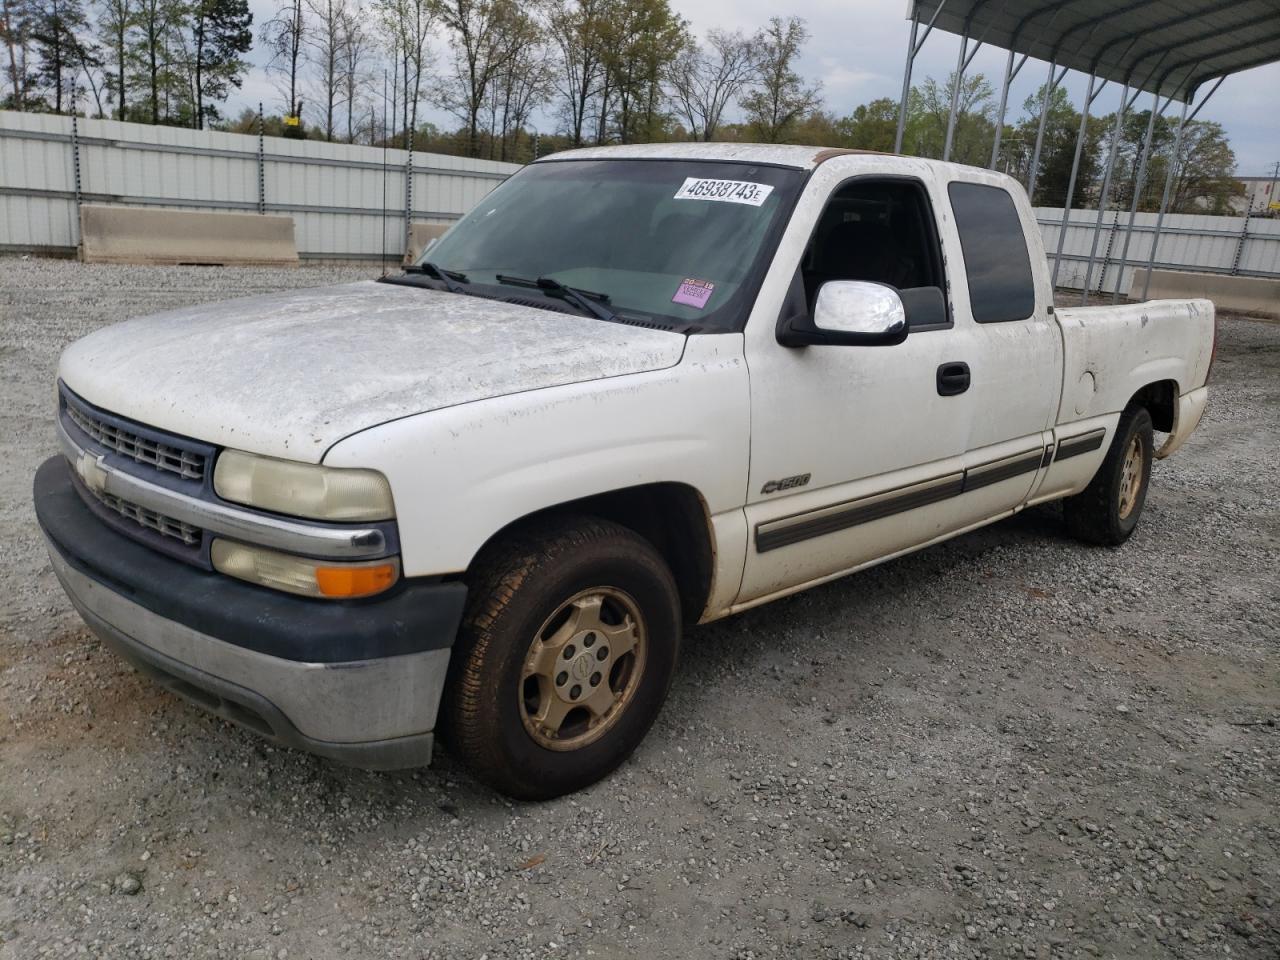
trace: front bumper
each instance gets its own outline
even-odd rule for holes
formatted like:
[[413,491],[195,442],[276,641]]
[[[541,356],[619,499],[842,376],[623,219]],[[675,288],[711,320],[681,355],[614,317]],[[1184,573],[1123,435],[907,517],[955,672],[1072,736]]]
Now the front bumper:
[[394,769],[424,765],[430,761],[435,721],[444,685],[451,646],[467,594],[462,583],[409,581],[387,594],[367,601],[331,602],[281,594],[170,559],[110,529],[90,511],[76,491],[65,458],[55,456],[38,469],[33,490],[37,516],[47,539],[52,567],[77,610],[102,641],[181,697],[279,743],[369,769]]

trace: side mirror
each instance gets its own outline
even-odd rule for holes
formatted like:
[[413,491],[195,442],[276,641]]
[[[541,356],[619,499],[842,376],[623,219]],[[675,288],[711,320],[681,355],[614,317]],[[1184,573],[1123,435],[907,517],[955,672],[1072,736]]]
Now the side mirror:
[[829,281],[820,288],[812,314],[805,312],[792,316],[779,327],[777,339],[783,346],[834,345],[889,346],[903,342],[908,334],[908,320],[903,302],[897,291],[884,284],[862,281]]

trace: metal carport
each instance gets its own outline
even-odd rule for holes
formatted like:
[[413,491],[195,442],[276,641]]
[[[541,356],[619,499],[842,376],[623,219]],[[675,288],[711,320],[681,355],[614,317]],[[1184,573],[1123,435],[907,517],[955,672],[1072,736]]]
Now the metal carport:
[[[1183,104],[1173,150],[1176,157],[1185,125],[1194,118],[1228,75],[1280,60],[1280,0],[1120,0],[1000,0],[910,0],[908,15],[911,22],[894,150],[900,153],[914,60],[934,28],[961,36],[942,159],[950,158],[961,80],[978,51],[984,44],[1008,51],[1000,90],[996,132],[989,166],[996,166],[1011,82],[1031,57],[1048,63],[1047,88],[1051,94],[1071,69],[1089,78],[1052,272],[1057,279],[1091,106],[1109,82],[1123,87],[1115,129],[1143,91],[1152,95],[1152,107],[1141,151],[1121,261],[1127,258],[1137,205],[1145,175],[1155,121],[1175,100]],[[1086,302],[1117,152],[1115,136],[1107,158],[1082,297]],[[1148,260],[1146,295],[1174,176],[1174,164],[1170,164]],[[1045,96],[1027,184],[1029,192],[1035,188],[1049,99]],[[1203,85],[1211,83],[1206,92],[1196,99]]]

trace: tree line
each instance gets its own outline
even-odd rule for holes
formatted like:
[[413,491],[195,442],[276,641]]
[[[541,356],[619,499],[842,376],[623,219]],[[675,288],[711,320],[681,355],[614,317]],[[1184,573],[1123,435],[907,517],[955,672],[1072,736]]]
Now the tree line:
[[[255,26],[246,0],[0,0],[0,35],[6,54],[3,108],[91,114],[129,120],[393,146],[518,162],[568,147],[594,144],[696,140],[785,142],[892,151],[898,116],[897,99],[875,99],[842,117],[825,107],[820,83],[804,78],[798,68],[810,30],[799,16],[777,16],[754,32],[712,29],[699,39],[667,0],[280,0],[269,20]],[[1176,157],[1171,156],[1176,122],[1158,118],[1139,209],[1156,208],[1170,162],[1176,170],[1172,209],[1224,212],[1239,189],[1233,178],[1235,159],[1220,124],[1190,123]],[[1056,207],[1063,204],[1081,116],[1059,86],[1048,104],[1034,203]],[[986,166],[996,132],[993,85],[980,73],[960,83],[952,159]],[[903,152],[940,157],[951,98],[951,82],[927,78],[909,92]],[[998,166],[1027,182],[1044,95],[1043,87],[1002,130]],[[226,117],[226,102],[243,81],[254,40],[260,44],[279,97],[264,117],[252,110]],[[1099,116],[1087,123],[1075,206],[1097,203],[1102,166],[1114,135],[1114,116]],[[1121,124],[1112,201],[1126,207],[1133,191],[1149,112],[1135,111]],[[452,117],[452,130],[425,121],[428,108]]]
[[[699,43],[667,0],[281,0],[272,17],[255,29],[247,0],[0,0],[0,39],[4,43],[6,84],[0,109],[79,113],[143,122],[232,129],[255,125],[254,116],[224,117],[225,103],[247,74],[252,44],[259,41],[280,97],[267,124],[275,131],[357,143],[407,142],[409,130],[424,141],[453,139],[455,152],[513,160],[527,159],[535,117],[556,121],[555,142],[573,145],[717,137],[729,112],[739,113],[756,138],[774,142],[786,139],[798,121],[820,105],[819,88],[802,80],[794,67],[808,35],[804,20],[778,17],[754,33],[713,30]],[[427,107],[443,110],[459,123],[447,138],[421,118]]]
[[[1169,209],[1173,212],[1232,213],[1231,202],[1244,194],[1244,185],[1235,178],[1236,158],[1220,123],[1196,120],[1186,125],[1175,155],[1178,119],[1165,116],[1156,117],[1144,177],[1139,185],[1143,143],[1152,112],[1148,109],[1127,111],[1117,131],[1115,113],[1088,117],[1072,208],[1096,207],[1099,201],[1108,157],[1116,150],[1108,206],[1129,209],[1134,189],[1140,189],[1138,211],[1158,210],[1170,165],[1174,170]],[[1032,202],[1038,206],[1064,206],[1082,117],[1061,85],[1050,93]],[[965,76],[957,94],[958,110],[954,128],[951,160],[984,167],[990,162],[998,108],[994,88],[982,73]],[[942,156],[954,74],[943,84],[929,77],[910,91],[902,148],[905,153],[934,157]],[[886,151],[893,149],[900,105],[896,99],[882,98],[856,108],[847,119],[825,118],[831,129],[825,135],[836,144]],[[1020,117],[1004,123],[996,167],[1026,184],[1030,176],[1047,84],[1024,101]]]
[[241,82],[247,67],[243,58],[252,45],[252,19],[247,0],[92,0],[87,6],[85,0],[0,0],[0,40],[4,47],[4,73],[9,84],[0,107],[22,111],[87,112],[106,117],[204,128],[221,119],[219,107]]

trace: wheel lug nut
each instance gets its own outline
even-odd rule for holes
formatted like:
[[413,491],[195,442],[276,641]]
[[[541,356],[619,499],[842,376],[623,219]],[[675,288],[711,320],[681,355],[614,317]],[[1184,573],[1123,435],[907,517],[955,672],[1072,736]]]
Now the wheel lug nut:
[[567,681],[568,677],[567,672],[562,671],[556,676],[555,682],[557,686],[563,686]]
[[570,698],[576,700],[581,694],[582,690],[580,685],[575,684],[570,691]]
[[597,686],[600,682],[603,676],[598,672],[592,674],[589,681],[592,687]]
[[597,651],[597,659],[601,661],[605,660],[608,656],[608,648],[601,646]]
[[583,639],[584,647],[589,648],[594,645],[596,638],[596,634],[588,632]]
[[572,658],[576,652],[575,648],[571,643],[564,648],[563,655],[564,659],[568,660]]

